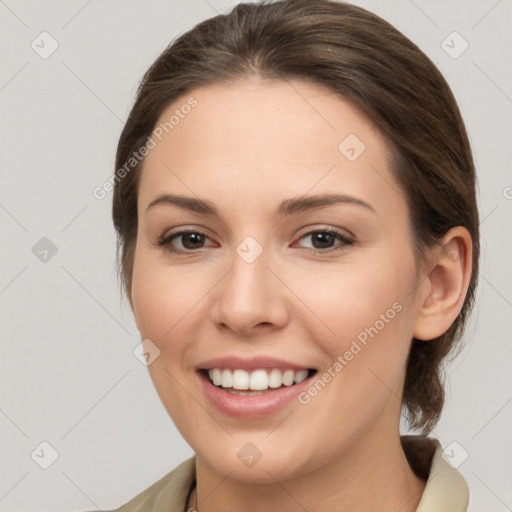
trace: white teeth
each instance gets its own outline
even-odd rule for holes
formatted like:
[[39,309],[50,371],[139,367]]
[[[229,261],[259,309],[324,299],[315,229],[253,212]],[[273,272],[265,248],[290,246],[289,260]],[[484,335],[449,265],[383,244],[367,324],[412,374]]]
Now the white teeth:
[[294,381],[295,383],[299,383],[303,381],[307,378],[308,374],[308,370],[302,370],[295,372],[295,376]]
[[222,379],[222,374],[220,370],[216,368],[214,369],[213,370],[213,378],[212,378],[214,385],[219,386],[217,385],[221,385]]
[[278,388],[283,385],[288,387],[302,382],[307,378],[309,371],[305,369],[296,371],[289,369],[283,370],[276,368],[270,370],[264,369],[257,369],[251,372],[241,369],[229,369],[213,368],[208,371],[209,376],[214,385],[231,390],[242,390],[263,391],[269,388]]
[[295,372],[292,370],[286,370],[283,374],[282,381],[283,379],[283,383],[285,386],[289,386],[293,385],[294,381]]
[[[232,386],[234,389],[245,390],[249,389],[249,375],[247,371],[239,369],[233,371]],[[216,385],[214,381],[215,386]]]
[[232,373],[230,370],[226,369],[222,371],[222,379],[221,386],[225,388],[229,388],[233,386],[233,378]]
[[254,370],[250,376],[249,387],[252,390],[264,390],[268,388],[268,379],[267,372],[262,369],[258,370]]
[[272,369],[268,377],[268,384],[270,388],[276,388],[281,387],[282,383],[282,374],[280,370],[278,369]]

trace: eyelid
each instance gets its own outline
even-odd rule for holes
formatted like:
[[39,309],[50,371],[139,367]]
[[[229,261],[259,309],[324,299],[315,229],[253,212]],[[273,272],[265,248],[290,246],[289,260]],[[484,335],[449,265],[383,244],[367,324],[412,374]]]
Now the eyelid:
[[329,232],[334,232],[338,233],[348,239],[356,239],[355,234],[348,229],[325,224],[313,224],[307,226],[303,228],[305,230],[303,234],[299,236],[299,238],[303,236],[312,232],[320,232],[324,231]]

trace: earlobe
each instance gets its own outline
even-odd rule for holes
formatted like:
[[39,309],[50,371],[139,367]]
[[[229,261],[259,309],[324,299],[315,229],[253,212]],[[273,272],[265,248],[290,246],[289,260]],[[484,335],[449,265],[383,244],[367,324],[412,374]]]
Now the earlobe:
[[468,230],[460,225],[448,231],[441,241],[442,245],[434,251],[430,265],[431,271],[424,277],[425,283],[419,288],[418,301],[418,312],[414,326],[413,336],[418,339],[425,340],[431,340],[445,333],[456,319],[462,308],[469,285],[472,269],[472,243],[471,236]]

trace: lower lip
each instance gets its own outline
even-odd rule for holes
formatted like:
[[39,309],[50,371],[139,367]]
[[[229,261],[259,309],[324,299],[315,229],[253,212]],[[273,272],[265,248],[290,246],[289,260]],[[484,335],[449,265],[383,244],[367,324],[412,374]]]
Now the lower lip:
[[257,418],[267,416],[280,410],[292,402],[297,399],[297,395],[303,391],[310,385],[310,381],[314,375],[312,375],[300,383],[290,386],[273,389],[261,395],[252,396],[233,394],[223,390],[224,389],[216,386],[201,372],[197,372],[199,380],[206,395],[209,400],[218,410],[227,415],[236,417],[253,418]]

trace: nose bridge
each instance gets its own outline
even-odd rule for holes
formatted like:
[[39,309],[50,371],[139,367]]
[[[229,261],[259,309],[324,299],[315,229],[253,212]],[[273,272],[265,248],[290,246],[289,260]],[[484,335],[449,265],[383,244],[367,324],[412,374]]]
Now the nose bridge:
[[216,322],[224,324],[237,332],[247,332],[258,325],[263,324],[281,325],[286,321],[287,311],[282,285],[269,268],[271,264],[271,254],[253,236],[248,236],[236,246],[232,259],[232,268],[222,281],[214,308]]

